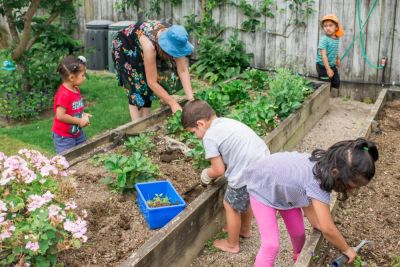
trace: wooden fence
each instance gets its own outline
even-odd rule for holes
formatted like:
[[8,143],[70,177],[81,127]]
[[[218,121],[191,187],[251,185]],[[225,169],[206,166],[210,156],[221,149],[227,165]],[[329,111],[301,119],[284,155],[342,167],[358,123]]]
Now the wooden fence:
[[[248,52],[254,53],[253,66],[261,68],[291,67],[300,73],[316,76],[315,63],[318,41],[321,35],[320,19],[324,14],[333,13],[337,15],[341,22],[346,35],[341,39],[340,54],[345,51],[355,37],[354,47],[343,60],[340,72],[342,80],[374,83],[381,81],[382,71],[369,67],[364,58],[360,46],[360,40],[358,36],[358,23],[356,14],[357,6],[357,0],[316,0],[313,6],[314,14],[308,18],[306,27],[289,27],[283,37],[278,33],[284,33],[289,19],[292,15],[286,0],[276,0],[274,8],[275,18],[262,18],[261,29],[254,33],[241,32],[240,37],[245,42]],[[385,72],[386,82],[400,83],[400,0],[379,0],[369,19],[368,23],[363,30],[365,48],[370,61],[375,64],[379,64],[381,57],[388,57],[388,64]],[[77,29],[77,37],[83,39],[85,25],[88,21],[101,19],[114,21],[142,19],[136,10],[130,10],[123,14],[115,9],[115,0],[84,0],[77,13],[79,29]],[[178,24],[183,24],[184,16],[192,14],[201,15],[201,0],[183,0],[181,5],[175,6],[169,4],[163,4],[161,13],[156,19],[166,19]],[[214,19],[226,26],[240,28],[241,23],[248,18],[239,9],[230,5],[226,5],[212,11]],[[365,19],[372,5],[375,0],[361,0],[361,19]],[[148,9],[149,5],[147,0],[140,0],[140,8]],[[260,4],[261,0],[247,0],[247,2],[256,5]],[[223,35],[226,40],[232,32],[228,31]],[[278,12],[282,7],[287,12]]]

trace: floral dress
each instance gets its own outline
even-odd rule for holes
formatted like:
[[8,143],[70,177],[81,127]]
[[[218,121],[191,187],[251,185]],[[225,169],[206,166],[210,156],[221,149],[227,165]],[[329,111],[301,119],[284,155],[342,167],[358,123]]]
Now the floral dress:
[[158,45],[157,34],[159,30],[170,27],[170,24],[153,20],[140,23],[133,24],[128,27],[118,32],[116,37],[113,42],[112,58],[117,72],[117,76],[120,86],[126,87],[129,104],[136,106],[139,108],[146,107],[151,107],[151,103],[154,98],[153,92],[149,87],[147,83],[143,58],[143,51],[139,39],[143,34],[151,41],[156,49],[157,55],[158,83],[171,94],[182,88],[177,75],[175,62],[172,57],[167,57],[162,52]]

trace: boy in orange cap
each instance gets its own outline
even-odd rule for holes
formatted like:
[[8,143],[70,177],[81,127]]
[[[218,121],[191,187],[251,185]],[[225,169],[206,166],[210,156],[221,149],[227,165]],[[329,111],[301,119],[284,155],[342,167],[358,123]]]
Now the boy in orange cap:
[[338,54],[339,40],[344,34],[343,30],[340,26],[338,18],[334,15],[330,14],[324,16],[321,20],[321,27],[323,28],[325,35],[321,37],[319,41],[317,55],[316,66],[318,74],[320,80],[327,81],[331,81],[331,87],[339,89],[340,85],[340,79],[339,74],[337,69],[340,64],[340,58]]

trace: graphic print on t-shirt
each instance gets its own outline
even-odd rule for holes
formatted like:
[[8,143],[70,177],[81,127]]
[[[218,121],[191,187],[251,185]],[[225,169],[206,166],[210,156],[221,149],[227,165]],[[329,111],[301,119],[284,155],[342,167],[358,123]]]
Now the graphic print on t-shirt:
[[[71,124],[70,127],[69,133],[74,135],[78,134],[81,130],[81,128],[79,125],[75,124]],[[82,97],[81,99],[72,103],[72,111],[77,110],[78,110],[84,106]],[[73,117],[79,118],[82,118],[82,113],[84,112],[78,112],[80,113],[75,113],[74,112]]]

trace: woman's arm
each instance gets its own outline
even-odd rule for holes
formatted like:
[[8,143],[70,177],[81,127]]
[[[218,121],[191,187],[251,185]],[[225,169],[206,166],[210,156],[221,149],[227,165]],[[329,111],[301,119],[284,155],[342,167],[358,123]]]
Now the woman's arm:
[[176,102],[174,98],[170,96],[166,90],[157,82],[158,76],[156,60],[156,52],[153,46],[147,43],[148,41],[142,41],[143,53],[143,57],[147,82],[147,83],[151,90],[163,101],[168,104],[171,108],[173,113],[178,110],[181,109],[180,105]]
[[326,239],[336,247],[349,258],[349,264],[353,261],[357,254],[354,249],[349,246],[343,236],[337,228],[334,223],[329,207],[329,205],[315,199],[312,199],[312,205],[315,211],[316,216],[318,220],[319,229],[323,234]]
[[187,98],[189,101],[194,99],[193,94],[192,86],[191,85],[189,69],[188,61],[186,57],[182,57],[180,58],[176,58],[175,60],[176,62],[178,75],[180,79]]

